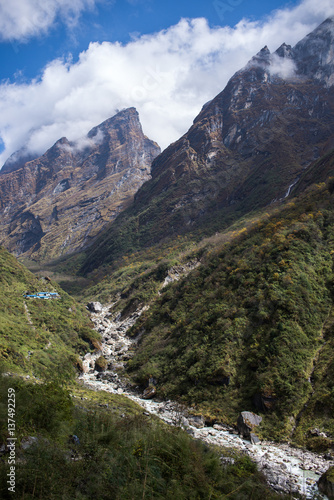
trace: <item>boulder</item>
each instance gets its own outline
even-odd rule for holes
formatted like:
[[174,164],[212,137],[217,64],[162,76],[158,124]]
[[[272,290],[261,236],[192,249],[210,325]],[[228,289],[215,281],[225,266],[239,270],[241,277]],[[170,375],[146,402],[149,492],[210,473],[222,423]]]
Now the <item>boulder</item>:
[[257,415],[252,412],[247,411],[243,411],[239,416],[237,421],[237,425],[238,431],[240,435],[246,438],[251,439],[251,434],[255,435],[253,431],[255,427],[256,427],[261,423],[262,419],[262,417]]
[[188,417],[189,425],[198,428],[203,428],[205,425],[205,420],[203,416],[201,415],[189,415]]
[[103,308],[102,304],[99,302],[91,302],[87,303],[87,309],[91,312],[95,313],[99,313],[102,312]]
[[33,436],[28,436],[21,439],[21,447],[23,450],[27,450],[28,449],[33,445],[39,444],[38,443],[38,438]]
[[181,419],[181,427],[186,428],[190,427],[189,426],[189,421],[186,417],[182,416]]
[[155,396],[156,392],[156,388],[153,386],[149,386],[144,390],[143,395],[142,394],[143,399],[151,399]]
[[224,425],[218,424],[214,424],[213,427],[215,430],[222,431],[226,431],[229,429]]
[[320,492],[325,494],[328,498],[329,499],[334,499],[334,467],[330,467],[320,478],[318,481],[318,487]]
[[250,439],[252,444],[259,444],[260,442],[260,440],[257,435],[251,432],[250,435]]
[[224,467],[226,467],[230,465],[234,465],[235,461],[235,459],[233,457],[227,456],[222,455],[220,458],[221,465]]
[[102,372],[106,370],[108,366],[108,361],[102,356],[100,356],[95,362],[95,370],[99,372]]
[[309,434],[314,437],[315,436],[319,437],[323,437],[326,438],[327,436],[327,434],[321,431],[317,428],[313,428],[309,430]]

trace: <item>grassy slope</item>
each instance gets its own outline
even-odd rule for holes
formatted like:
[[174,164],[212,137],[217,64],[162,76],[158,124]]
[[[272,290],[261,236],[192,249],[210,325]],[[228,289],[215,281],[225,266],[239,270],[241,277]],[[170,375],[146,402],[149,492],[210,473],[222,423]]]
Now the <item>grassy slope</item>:
[[[144,416],[141,408],[122,396],[87,390],[70,381],[77,355],[84,352],[97,341],[97,335],[92,330],[85,310],[56,285],[34,276],[1,247],[0,251],[1,341],[0,367],[6,371],[42,376],[44,383],[32,377],[29,382],[22,378],[11,376],[0,376],[0,446],[7,443],[8,431],[8,394],[15,392],[15,433],[16,441],[15,498],[86,499],[95,497],[100,499],[165,498],[195,499],[222,498],[226,495],[233,499],[259,498],[274,499],[279,497],[269,490],[262,476],[248,457],[227,450],[223,453],[234,457],[235,464],[222,469],[219,458],[222,450],[213,449],[193,440],[181,429],[168,427],[153,417]],[[9,454],[0,454],[0,498],[12,498],[12,493],[8,491]],[[35,292],[55,289],[60,293],[61,299],[45,301],[23,299],[24,291]],[[75,446],[67,437],[73,434],[79,436],[80,444]],[[151,272],[153,283],[161,278],[159,269]],[[32,443],[31,436],[36,440],[27,449],[21,446],[28,440]]]
[[[145,385],[151,376],[157,379],[159,395],[184,399],[206,413],[226,421],[234,422],[239,411],[247,408],[265,414],[263,434],[278,439],[288,437],[298,423],[294,436],[299,443],[320,451],[328,447],[334,435],[333,406],[333,346],[332,279],[333,217],[332,184],[331,180],[327,187],[323,184],[309,188],[307,193],[282,207],[270,207],[267,214],[263,212],[240,220],[230,230],[197,243],[189,237],[179,237],[171,241],[115,259],[111,266],[102,266],[90,277],[97,285],[83,291],[84,300],[93,296],[104,302],[118,301],[114,309],[127,314],[144,303],[153,305],[133,330],[133,336],[144,330],[139,350],[128,366],[136,382]],[[160,290],[168,269],[196,258],[201,259],[202,265],[181,282]],[[331,440],[312,437],[308,431],[317,425],[331,436]]]
[[[15,498],[81,499],[122,500],[137,498],[196,499],[222,499],[227,495],[232,499],[271,499],[282,498],[268,489],[262,476],[248,457],[237,454],[230,450],[221,450],[211,448],[193,440],[181,429],[167,426],[154,417],[143,416],[141,409],[126,398],[101,392],[96,393],[72,387],[72,397],[67,389],[54,383],[38,384],[27,383],[22,380],[11,377],[3,377],[0,386],[0,444],[5,443],[7,438],[7,400],[8,389],[15,390],[16,400],[16,437]],[[4,499],[14,497],[7,487],[9,466],[7,454],[0,459],[0,496]],[[223,469],[220,465],[219,457],[222,451],[225,455],[234,457],[235,463]],[[35,443],[25,450],[21,446],[29,435],[35,437]],[[80,444],[73,444],[67,436],[75,434],[80,439]]]
[[[333,272],[334,216],[331,183],[329,189],[324,184],[312,187],[302,198],[286,205],[281,211],[258,223],[256,228],[241,230],[238,237],[202,258],[202,265],[181,282],[169,286],[134,328],[132,334],[145,330],[139,349],[128,367],[137,380],[144,384],[151,375],[157,379],[158,392],[163,396],[180,397],[225,420],[235,421],[238,411],[245,409],[267,412],[263,432],[278,439],[289,435],[298,419],[300,432],[295,434],[299,442],[309,441],[306,433],[317,415],[319,425],[334,438],[333,406],[334,400],[332,371],[334,362],[333,349],[333,301],[332,292]],[[321,442],[309,443],[315,449]],[[301,412],[307,401],[307,410]],[[313,373],[313,360],[317,361]]]
[[[78,363],[78,354],[82,354],[98,343],[99,336],[92,328],[92,324],[84,307],[80,305],[58,286],[43,279],[39,279],[31,273],[4,249],[0,247],[0,295],[1,299],[0,320],[0,361],[8,370],[26,373],[33,373],[39,376],[56,371],[62,372],[73,371],[72,367]],[[23,297],[24,292],[51,291],[59,291],[60,298],[51,300],[27,299]]]

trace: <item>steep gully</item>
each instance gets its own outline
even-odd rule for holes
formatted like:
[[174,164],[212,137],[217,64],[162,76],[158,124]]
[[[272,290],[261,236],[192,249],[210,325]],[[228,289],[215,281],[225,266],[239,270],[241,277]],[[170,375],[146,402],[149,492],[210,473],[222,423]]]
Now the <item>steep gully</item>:
[[[168,424],[181,426],[196,439],[200,439],[207,443],[237,449],[249,455],[251,459],[255,461],[266,477],[269,484],[276,492],[294,494],[298,492],[302,494],[307,498],[313,498],[316,493],[323,499],[328,498],[318,492],[316,481],[334,462],[316,454],[287,445],[264,441],[260,444],[253,444],[239,437],[236,430],[223,425],[205,426],[204,421],[191,415],[191,410],[182,409],[179,404],[171,401],[157,401],[150,399],[146,399],[128,387],[126,380],[120,375],[126,363],[134,349],[139,339],[134,340],[127,336],[127,331],[136,321],[144,309],[139,310],[124,320],[120,314],[115,317],[109,312],[113,304],[103,306],[98,303],[92,303],[91,318],[102,337],[102,344],[100,352],[88,353],[83,357],[83,372],[79,379],[88,387],[95,390],[102,390],[112,393],[121,394],[131,399],[144,408],[145,411],[156,415]],[[102,354],[108,362],[108,369],[104,371],[98,371],[95,362]],[[222,456],[222,464],[231,462],[230,458]]]

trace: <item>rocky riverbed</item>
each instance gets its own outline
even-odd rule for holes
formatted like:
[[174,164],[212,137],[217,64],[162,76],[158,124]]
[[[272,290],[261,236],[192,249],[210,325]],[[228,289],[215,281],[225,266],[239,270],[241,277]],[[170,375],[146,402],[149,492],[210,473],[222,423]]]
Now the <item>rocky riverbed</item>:
[[[126,363],[134,351],[137,341],[127,337],[127,331],[136,321],[142,313],[144,309],[139,310],[123,320],[120,314],[115,317],[110,314],[110,309],[112,305],[104,306],[98,303],[90,303],[91,318],[102,337],[101,350],[93,354],[87,353],[83,359],[83,373],[80,378],[84,384],[93,389],[106,391],[125,395],[141,405],[145,411],[156,415],[168,424],[181,426],[195,438],[217,445],[234,448],[247,453],[263,472],[272,488],[278,492],[294,494],[300,492],[307,498],[313,498],[316,493],[318,498],[327,499],[324,495],[320,494],[317,487],[317,482],[320,477],[329,467],[334,465],[334,460],[329,460],[322,456],[284,444],[265,442],[253,444],[241,438],[235,429],[220,425],[206,426],[203,418],[191,415],[191,410],[184,409],[178,404],[171,401],[155,401],[134,393],[122,373]],[[107,370],[102,370],[98,361],[102,357],[106,362]],[[230,462],[231,458],[222,456],[222,464]]]

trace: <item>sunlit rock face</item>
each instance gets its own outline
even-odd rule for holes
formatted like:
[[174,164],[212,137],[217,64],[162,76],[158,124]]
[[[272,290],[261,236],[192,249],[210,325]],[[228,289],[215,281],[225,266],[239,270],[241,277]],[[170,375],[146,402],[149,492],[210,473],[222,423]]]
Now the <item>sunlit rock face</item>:
[[[334,43],[333,32],[334,20],[330,18],[294,47],[283,44],[272,54],[266,46],[253,57],[245,67],[234,75],[221,93],[205,105],[188,132],[156,158],[152,166],[152,180],[144,185],[136,195],[134,209],[139,217],[139,222],[144,225],[156,217],[163,217],[164,223],[157,232],[157,237],[166,236],[167,231],[176,233],[191,231],[209,217],[219,213],[220,218],[231,212],[243,213],[289,196],[300,177],[312,163],[334,146],[334,70]],[[159,198],[159,213],[155,213],[156,208],[154,202]]]
[[119,213],[131,203],[133,196],[142,184],[150,178],[151,161],[160,153],[160,147],[143,134],[138,114],[134,107],[122,111],[91,130],[87,136],[75,143],[69,142],[66,138],[62,138],[41,157],[25,162],[26,156],[14,155],[12,161],[7,162],[0,176],[0,212],[1,218],[0,235],[1,243],[17,255],[24,254],[38,260],[43,260],[60,256],[85,248],[106,225],[112,222]]

